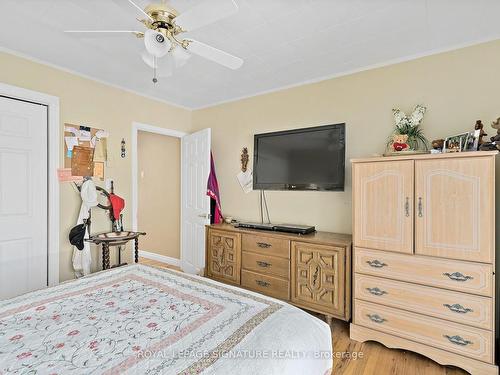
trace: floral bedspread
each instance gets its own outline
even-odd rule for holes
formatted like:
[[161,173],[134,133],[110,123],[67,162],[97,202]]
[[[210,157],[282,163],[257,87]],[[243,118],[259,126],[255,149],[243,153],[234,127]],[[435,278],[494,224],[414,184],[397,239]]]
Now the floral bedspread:
[[221,354],[230,352],[267,320],[279,311],[290,307],[277,301],[204,279],[172,271],[137,265],[133,265],[111,270],[5,301],[0,301],[0,375],[13,374],[184,374],[213,373],[215,368],[222,368],[218,362],[226,360]]

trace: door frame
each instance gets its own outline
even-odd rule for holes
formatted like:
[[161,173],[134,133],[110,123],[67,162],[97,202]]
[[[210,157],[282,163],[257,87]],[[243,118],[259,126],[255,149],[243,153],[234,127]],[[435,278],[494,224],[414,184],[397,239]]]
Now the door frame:
[[59,241],[60,231],[60,206],[59,183],[57,176],[57,170],[59,166],[60,156],[60,109],[59,98],[51,95],[10,85],[4,83],[0,83],[0,96],[40,104],[47,106],[48,147],[47,176],[48,190],[47,225],[48,233],[47,231],[48,281],[48,286],[53,286],[59,284],[59,263],[60,245]]
[[[189,134],[181,131],[154,126],[137,122],[132,122],[132,135],[131,139],[132,151],[131,156],[132,154],[132,230],[137,232],[138,228],[138,178],[138,132],[142,131],[155,134],[173,137],[181,139]],[[180,258],[179,260],[169,257],[163,256],[149,252],[140,250],[140,255],[146,258],[155,260],[177,266],[180,264]],[[180,246],[182,249],[182,227],[181,225],[179,234]],[[181,191],[182,193],[182,178],[180,182]],[[182,212],[179,219],[182,224]]]

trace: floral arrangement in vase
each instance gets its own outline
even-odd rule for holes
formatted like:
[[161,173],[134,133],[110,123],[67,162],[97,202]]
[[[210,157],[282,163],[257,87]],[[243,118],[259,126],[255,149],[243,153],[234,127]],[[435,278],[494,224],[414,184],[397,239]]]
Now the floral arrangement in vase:
[[[428,150],[428,141],[424,135],[421,126],[427,107],[421,105],[417,105],[409,116],[399,109],[392,109],[395,122],[395,130],[388,142],[387,147],[391,149],[392,152],[409,151]],[[405,143],[401,143],[403,139]]]

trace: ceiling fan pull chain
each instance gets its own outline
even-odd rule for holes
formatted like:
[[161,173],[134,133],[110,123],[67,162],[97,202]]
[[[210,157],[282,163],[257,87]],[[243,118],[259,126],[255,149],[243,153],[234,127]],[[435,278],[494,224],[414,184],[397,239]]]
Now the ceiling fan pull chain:
[[154,57],[154,75],[153,80],[152,80],[155,85],[158,81],[157,76],[157,65],[158,67],[157,61],[157,57]]

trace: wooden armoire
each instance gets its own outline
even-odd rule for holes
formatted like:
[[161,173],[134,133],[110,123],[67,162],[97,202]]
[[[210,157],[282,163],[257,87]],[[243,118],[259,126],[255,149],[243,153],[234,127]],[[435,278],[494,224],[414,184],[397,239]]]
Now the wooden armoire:
[[495,160],[496,152],[465,152],[452,154],[433,154],[352,160],[353,168],[353,321],[350,328],[350,338],[359,341],[376,340],[389,347],[406,349],[420,353],[444,365],[453,365],[464,369],[472,374],[498,374],[498,368],[495,364]]

